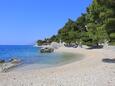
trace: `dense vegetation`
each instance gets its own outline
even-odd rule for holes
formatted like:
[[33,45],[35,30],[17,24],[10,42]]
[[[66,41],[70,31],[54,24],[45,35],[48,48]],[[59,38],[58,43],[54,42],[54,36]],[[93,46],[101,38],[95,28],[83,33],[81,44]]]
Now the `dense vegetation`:
[[38,40],[37,44],[38,43],[40,45],[44,44],[42,43],[50,42],[54,41],[59,42],[60,38],[63,42],[70,43],[76,43],[80,44],[78,43],[89,45],[96,45],[106,42],[104,41],[109,41],[111,43],[115,43],[115,0],[93,0],[92,4],[87,8],[87,12],[83,14],[75,21],[74,21],[70,19],[67,22],[64,26],[65,27],[63,27],[59,30],[57,35],[53,35],[51,38],[43,40]]

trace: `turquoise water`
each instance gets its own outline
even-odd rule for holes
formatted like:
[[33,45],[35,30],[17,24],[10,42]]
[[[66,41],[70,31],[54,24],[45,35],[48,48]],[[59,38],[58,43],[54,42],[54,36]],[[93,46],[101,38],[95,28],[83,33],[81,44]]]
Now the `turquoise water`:
[[65,64],[72,61],[79,60],[81,59],[81,55],[79,55],[79,53],[77,58],[74,54],[68,53],[58,53],[42,54],[40,52],[40,48],[34,47],[30,45],[1,45],[0,48],[0,59],[5,59],[7,61],[12,58],[18,58],[22,60],[22,66],[25,66],[34,64],[38,64],[38,66],[43,67],[41,66],[46,67],[60,65]]

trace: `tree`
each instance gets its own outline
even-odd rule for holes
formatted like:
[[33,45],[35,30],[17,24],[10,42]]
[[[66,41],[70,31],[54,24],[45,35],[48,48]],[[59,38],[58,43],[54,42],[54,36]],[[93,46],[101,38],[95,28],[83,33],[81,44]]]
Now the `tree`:
[[37,45],[41,46],[44,42],[42,41],[44,40],[38,40],[37,43]]
[[[93,0],[93,3],[87,8],[87,12],[86,13],[81,15],[76,21],[74,21],[70,19],[68,19],[68,20],[65,24],[60,30],[59,28],[58,34],[53,36],[50,38],[48,39],[51,41],[55,41],[59,42],[60,39],[65,42],[68,43],[74,42],[75,43],[80,43],[88,45],[94,45],[94,44],[98,46],[100,44],[105,42],[105,40],[112,42],[115,42],[115,35],[114,37],[115,31],[115,0]],[[41,41],[37,42],[41,44]]]

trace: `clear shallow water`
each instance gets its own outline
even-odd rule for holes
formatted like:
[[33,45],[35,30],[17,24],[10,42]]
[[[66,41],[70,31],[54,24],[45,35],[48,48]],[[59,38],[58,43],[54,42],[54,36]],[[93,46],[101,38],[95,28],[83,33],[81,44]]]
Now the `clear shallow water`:
[[[74,54],[68,53],[58,53],[42,54],[40,52],[40,48],[34,47],[30,45],[6,45],[8,46],[4,45],[0,45],[0,59],[5,59],[7,61],[12,58],[16,58],[14,57],[21,59],[23,64],[23,65],[20,66],[20,68],[24,67],[24,65],[27,69],[29,66],[27,68],[27,65],[36,65],[32,68],[41,68],[52,66],[62,65],[64,64],[78,60],[81,60],[82,59],[82,55],[81,55],[78,54],[77,58]],[[36,66],[37,64],[37,67]]]

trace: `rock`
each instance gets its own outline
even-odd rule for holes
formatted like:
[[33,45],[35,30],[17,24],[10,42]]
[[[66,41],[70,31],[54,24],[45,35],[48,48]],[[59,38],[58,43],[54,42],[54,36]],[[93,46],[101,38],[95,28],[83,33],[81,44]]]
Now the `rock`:
[[13,58],[8,61],[14,64],[22,63],[21,62],[21,60],[19,59]]
[[6,63],[4,63],[0,65],[0,72],[6,72],[10,69],[17,66],[19,64],[14,64],[10,62]]
[[77,48],[78,46],[78,44],[74,43],[69,43],[64,45],[66,46],[64,47],[68,47]]
[[54,49],[58,49],[60,46],[60,44],[56,42],[52,42],[50,46]]
[[45,47],[41,49],[40,52],[43,53],[51,53],[55,50],[54,49],[49,47]]
[[12,58],[14,59],[10,59],[9,62],[5,62],[4,60],[0,60],[2,64],[0,64],[0,72],[6,72],[10,69],[15,67],[21,64],[21,60],[20,59]]

